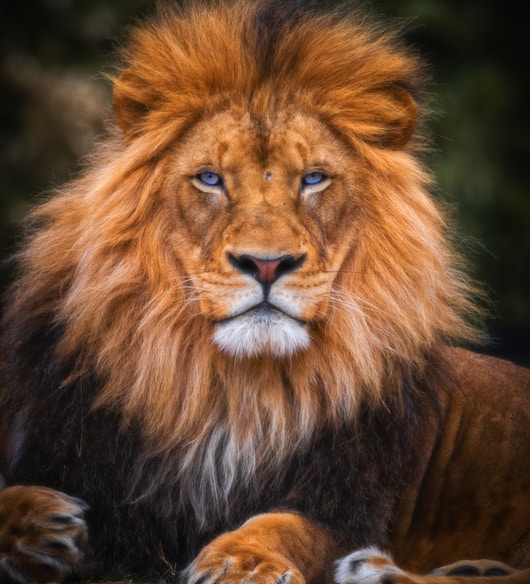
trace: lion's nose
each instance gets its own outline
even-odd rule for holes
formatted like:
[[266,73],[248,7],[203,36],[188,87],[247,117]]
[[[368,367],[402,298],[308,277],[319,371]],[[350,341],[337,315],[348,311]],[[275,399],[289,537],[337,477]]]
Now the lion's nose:
[[263,285],[270,285],[283,275],[293,272],[301,266],[305,258],[305,253],[297,258],[290,254],[283,255],[275,258],[261,258],[246,254],[242,254],[237,257],[228,252],[228,259],[232,266],[242,273],[251,276]]

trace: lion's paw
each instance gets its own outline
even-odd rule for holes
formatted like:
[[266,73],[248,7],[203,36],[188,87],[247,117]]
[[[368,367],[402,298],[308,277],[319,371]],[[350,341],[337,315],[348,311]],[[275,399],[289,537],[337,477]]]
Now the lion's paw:
[[87,541],[87,530],[83,515],[88,506],[82,501],[54,490],[42,487],[16,486],[0,490],[0,582],[12,582],[17,584],[59,582],[72,571],[82,558]]
[[355,551],[337,562],[335,572],[335,580],[337,584],[381,584],[385,584],[392,581],[391,576],[404,573],[394,563],[391,557],[373,546]]
[[518,571],[501,562],[492,560],[476,560],[474,561],[461,561],[441,567],[429,573],[432,576],[441,576],[441,575],[478,577],[479,576],[504,576],[518,572]]
[[188,584],[241,584],[305,584],[305,580],[301,573],[281,554],[262,550],[253,545],[247,545],[237,537],[236,533],[230,533],[219,537],[203,549],[198,556],[185,571],[183,580]]

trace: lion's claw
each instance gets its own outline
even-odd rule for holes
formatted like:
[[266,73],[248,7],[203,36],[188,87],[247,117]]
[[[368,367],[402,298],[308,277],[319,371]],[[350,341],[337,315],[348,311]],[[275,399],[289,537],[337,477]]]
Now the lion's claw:
[[87,530],[83,515],[88,506],[82,501],[49,488],[16,486],[0,491],[0,581],[18,584],[56,582],[60,582],[82,559],[87,542]]
[[285,559],[279,554],[269,557],[260,554],[252,555],[226,556],[215,554],[209,554],[207,547],[184,573],[184,581],[189,584],[305,584],[305,580],[299,571],[288,565]]

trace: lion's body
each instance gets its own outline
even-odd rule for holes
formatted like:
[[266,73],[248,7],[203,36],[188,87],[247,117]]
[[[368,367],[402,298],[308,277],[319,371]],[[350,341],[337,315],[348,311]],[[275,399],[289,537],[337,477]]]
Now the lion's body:
[[[259,582],[273,582],[286,570],[296,582],[331,580],[330,562],[350,551],[372,545],[391,551],[403,566],[422,571],[460,559],[486,557],[520,568],[530,565],[530,373],[511,365],[447,347],[455,341],[474,340],[472,291],[449,244],[444,215],[428,194],[429,178],[416,156],[421,141],[411,138],[417,117],[413,96],[420,80],[418,60],[396,48],[394,39],[343,15],[307,15],[270,3],[233,3],[163,12],[153,24],[136,30],[126,56],[127,69],[115,82],[114,109],[118,125],[81,179],[63,189],[33,213],[34,228],[21,257],[21,275],[11,291],[11,302],[4,318],[2,424],[6,478],[10,484],[37,484],[57,489],[57,514],[61,519],[61,491],[88,501],[90,542],[107,567],[160,572],[182,569],[220,532],[237,529],[208,545],[187,571],[190,582],[246,579],[245,570],[268,566]],[[40,549],[30,557],[45,558],[55,580],[70,569],[59,548],[76,546],[64,536],[54,553]],[[14,558],[0,532],[0,573],[24,582],[24,560]],[[271,554],[252,561],[242,543]],[[354,577],[344,563],[337,573],[341,584]],[[18,491],[6,489],[0,497],[12,502]],[[67,515],[80,523],[81,507]],[[19,527],[25,512],[9,517]]]
[[396,560],[415,570],[422,570],[459,559],[482,557],[503,560],[513,566],[528,566],[530,561],[527,520],[530,508],[529,487],[530,473],[519,464],[529,454],[530,444],[528,436],[530,376],[526,370],[502,361],[462,351],[455,351],[451,359],[453,372],[458,383],[454,390],[442,397],[443,411],[437,431],[424,435],[423,464],[416,485],[410,484],[406,496],[410,502],[401,506],[402,518],[398,519],[393,537]]

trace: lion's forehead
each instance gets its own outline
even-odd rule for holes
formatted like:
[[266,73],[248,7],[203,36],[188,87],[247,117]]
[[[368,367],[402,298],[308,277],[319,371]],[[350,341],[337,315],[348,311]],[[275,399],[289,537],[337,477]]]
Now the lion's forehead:
[[[199,169],[212,166],[221,171],[237,175],[243,180],[259,179],[263,183],[271,183],[280,178],[287,179],[296,176],[313,166],[324,165],[337,167],[348,153],[344,146],[335,136],[332,130],[315,117],[296,111],[276,113],[255,114],[251,112],[235,110],[220,112],[196,124],[188,133],[184,141],[183,156],[179,156],[181,165]],[[183,171],[189,172],[191,168],[182,168]]]

